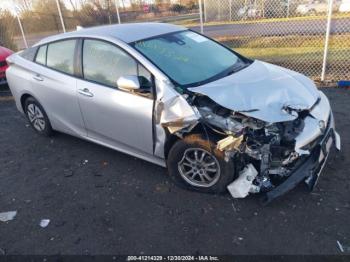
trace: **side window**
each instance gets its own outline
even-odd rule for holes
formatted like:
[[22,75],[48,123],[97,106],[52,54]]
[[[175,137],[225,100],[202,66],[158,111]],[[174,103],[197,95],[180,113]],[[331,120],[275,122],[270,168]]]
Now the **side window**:
[[72,74],[74,73],[74,54],[76,42],[76,40],[63,40],[65,41],[61,41],[49,44],[47,50],[47,66],[49,67],[65,73]]
[[47,45],[43,45],[45,46],[41,46],[38,51],[35,59],[35,62],[43,65],[46,65],[46,59]]
[[96,40],[84,40],[83,53],[83,74],[85,79],[110,86],[117,87],[117,81],[120,76],[131,75],[137,75],[138,67],[136,61],[126,53],[120,49],[113,45],[102,41]]

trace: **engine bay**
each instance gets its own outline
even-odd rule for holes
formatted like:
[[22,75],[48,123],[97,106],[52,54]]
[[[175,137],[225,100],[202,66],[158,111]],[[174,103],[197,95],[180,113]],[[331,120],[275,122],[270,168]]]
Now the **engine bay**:
[[289,177],[302,155],[295,151],[296,142],[296,138],[303,130],[305,125],[304,120],[309,114],[309,110],[301,110],[285,109],[292,111],[290,112],[299,116],[294,120],[285,122],[269,123],[246,116],[239,112],[234,112],[219,105],[206,96],[197,96],[193,102],[202,117],[202,121],[204,126],[217,136],[217,148],[225,152],[226,157],[226,161],[236,160],[235,164],[239,166],[238,170],[243,170],[249,163],[258,173],[251,182],[249,193],[267,192],[273,189]]

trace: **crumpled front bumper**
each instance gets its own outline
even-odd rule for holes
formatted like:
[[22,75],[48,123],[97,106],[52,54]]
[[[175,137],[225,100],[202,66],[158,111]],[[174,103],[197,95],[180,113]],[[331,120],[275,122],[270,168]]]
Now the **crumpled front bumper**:
[[319,177],[325,165],[329,155],[332,146],[335,146],[339,151],[341,142],[339,134],[335,130],[333,115],[331,113],[330,118],[330,123],[327,129],[324,133],[320,141],[312,150],[308,156],[304,158],[304,160],[285,181],[276,187],[272,190],[266,193],[263,197],[263,204],[267,204],[296,187],[300,182],[305,181],[309,189],[312,190],[316,184]]

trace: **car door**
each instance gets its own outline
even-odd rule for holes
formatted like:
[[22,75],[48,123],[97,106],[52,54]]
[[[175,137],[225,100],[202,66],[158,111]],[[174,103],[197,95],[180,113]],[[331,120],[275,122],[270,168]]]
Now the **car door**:
[[117,79],[122,76],[135,75],[142,76],[146,82],[151,83],[152,79],[151,74],[127,53],[120,48],[113,44],[105,41],[92,39],[85,39],[83,43],[81,54],[82,57],[81,61],[82,79],[78,80],[77,85],[77,90],[82,114],[87,131],[87,135],[94,140],[116,147],[122,151],[130,151],[141,153],[153,154],[153,126],[152,121],[154,100],[150,87],[134,92],[124,91],[117,88]]
[[60,131],[74,135],[82,136],[86,136],[86,130],[82,118],[78,101],[76,94],[76,87],[77,81],[74,75],[74,56],[77,42],[74,38],[67,40],[63,40],[43,45],[39,47],[31,69],[32,73],[32,92],[35,97],[41,103],[48,115],[53,128]]

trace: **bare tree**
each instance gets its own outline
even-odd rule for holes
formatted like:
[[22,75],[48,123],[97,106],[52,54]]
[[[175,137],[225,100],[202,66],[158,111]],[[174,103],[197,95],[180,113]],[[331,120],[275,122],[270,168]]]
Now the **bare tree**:
[[31,11],[33,6],[33,0],[13,0],[14,5],[16,9],[16,11],[18,11],[20,13]]

